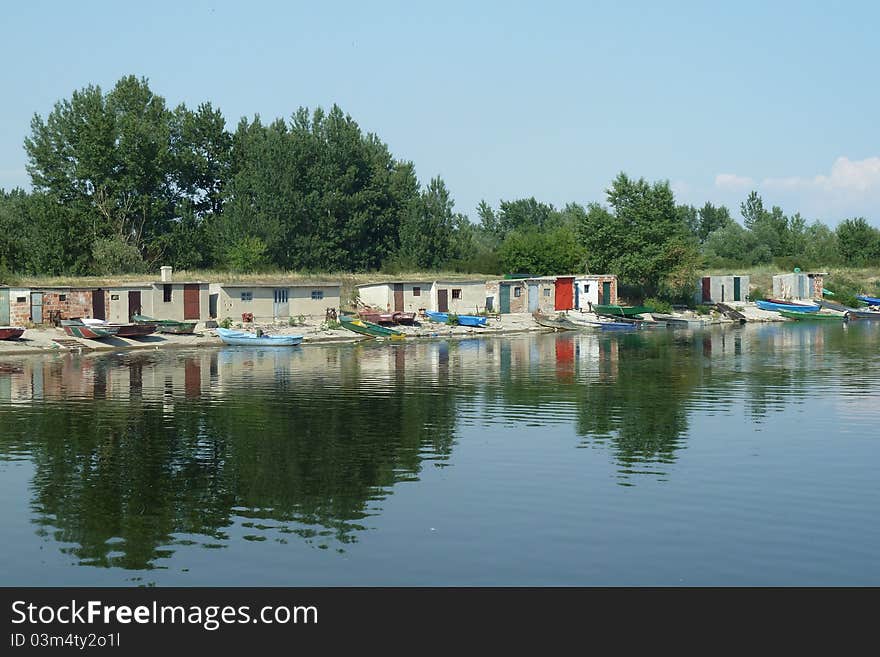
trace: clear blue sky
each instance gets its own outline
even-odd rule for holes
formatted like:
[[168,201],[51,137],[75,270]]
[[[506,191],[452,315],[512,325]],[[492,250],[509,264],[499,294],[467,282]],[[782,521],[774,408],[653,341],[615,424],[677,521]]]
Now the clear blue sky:
[[604,190],[620,170],[637,177],[670,180],[681,203],[724,202],[735,211],[750,189],[758,189],[767,203],[831,223],[859,214],[880,226],[880,145],[878,141],[880,4],[871,2],[827,3],[787,2],[461,2],[430,3],[336,2],[49,2],[42,0],[5,5],[1,48],[4,92],[0,110],[0,187],[29,186],[23,144],[32,114],[47,115],[56,101],[93,82],[108,90],[123,74],[143,75],[170,106],[210,101],[222,110],[232,128],[241,116],[288,117],[297,107],[338,104],[366,130],[377,134],[398,158],[412,160],[423,184],[438,173],[446,180],[459,210],[474,218],[477,203],[532,196],[553,203],[604,201]]

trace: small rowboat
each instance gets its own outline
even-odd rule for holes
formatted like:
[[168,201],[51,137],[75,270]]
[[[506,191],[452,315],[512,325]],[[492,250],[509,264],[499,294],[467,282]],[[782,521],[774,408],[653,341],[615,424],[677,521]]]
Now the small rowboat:
[[102,339],[116,335],[118,328],[114,326],[101,327],[95,326],[89,326],[85,324],[80,320],[61,320],[61,327],[64,332],[72,337],[88,339]]
[[863,295],[858,295],[856,298],[859,300],[864,302],[871,306],[880,306],[880,298]]
[[810,322],[815,321],[833,321],[842,322],[845,316],[841,314],[823,313],[819,312],[815,313],[793,312],[784,310],[779,312],[780,315],[789,319],[800,321],[806,321]]
[[303,339],[303,335],[273,335],[257,334],[249,332],[222,328],[216,328],[217,334],[225,344],[239,346],[295,346],[300,344]]
[[360,319],[369,322],[379,324],[403,324],[410,325],[414,323],[417,314],[413,312],[403,312],[399,311],[387,312],[382,312],[368,308],[358,312]]
[[342,316],[339,320],[343,327],[351,331],[356,333],[373,337],[382,338],[402,339],[407,336],[399,331],[353,317],[346,316]]
[[18,338],[22,336],[25,330],[25,327],[0,326],[0,340],[13,340]]
[[99,328],[116,327],[117,329],[116,336],[121,337],[141,337],[155,333],[157,329],[157,324],[138,324],[134,323],[124,324],[109,323],[105,321],[91,318],[82,318],[81,320],[86,326]]
[[754,303],[760,309],[770,311],[787,311],[805,313],[814,313],[819,311],[819,305],[813,304],[802,304],[780,300],[759,300]]
[[139,315],[134,315],[131,320],[137,324],[149,324],[156,325],[158,333],[179,334],[192,334],[197,323],[196,321],[184,321],[161,319],[155,319],[147,316]]
[[592,304],[592,310],[599,315],[613,316],[632,317],[653,312],[652,307],[642,306],[628,306],[612,305]]
[[880,320],[880,311],[862,310],[849,310],[844,315],[847,321],[875,320],[874,321]]
[[467,326],[478,327],[485,326],[487,322],[487,318],[482,316],[464,315],[451,315],[447,312],[425,311],[425,316],[433,322],[442,323],[448,323],[451,316],[454,322],[461,326]]
[[555,318],[552,318],[538,311],[532,312],[532,315],[534,320],[541,326],[548,328],[552,328],[556,330],[577,330],[582,328],[575,323],[561,315]]

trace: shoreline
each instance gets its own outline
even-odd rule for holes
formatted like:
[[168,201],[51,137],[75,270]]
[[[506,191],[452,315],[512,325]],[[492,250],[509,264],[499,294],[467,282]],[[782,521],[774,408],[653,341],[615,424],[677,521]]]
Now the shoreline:
[[[73,339],[57,327],[28,328],[23,337],[17,340],[0,341],[0,357],[24,354],[51,354],[76,352],[224,346],[222,340],[213,333],[213,329],[200,324],[194,334],[186,335],[156,333],[139,339],[115,337],[101,340]],[[420,324],[411,326],[399,325],[394,327],[413,339],[426,339],[502,335],[553,330],[535,323],[530,313],[513,313],[490,319],[484,328],[445,325],[424,321]],[[312,319],[301,325],[253,324],[244,330],[260,328],[268,333],[278,335],[303,335],[302,345],[354,343],[376,339],[355,334],[343,328],[322,329],[323,321]],[[790,321],[773,312],[761,310],[749,303],[743,311],[750,323]],[[681,316],[690,319],[703,319],[706,327],[734,322],[725,318],[704,316],[689,313]],[[79,348],[62,346],[54,342],[56,338],[78,343]],[[579,313],[583,316],[591,316],[591,313]]]

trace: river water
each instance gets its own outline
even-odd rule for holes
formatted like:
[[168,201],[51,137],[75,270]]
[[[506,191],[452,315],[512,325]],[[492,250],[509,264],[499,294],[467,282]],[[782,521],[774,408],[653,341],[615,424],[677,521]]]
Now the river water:
[[699,331],[643,331],[625,334],[551,333],[471,339],[270,348],[178,349],[0,359],[0,585],[880,585],[880,484],[880,325],[814,326],[785,323]]

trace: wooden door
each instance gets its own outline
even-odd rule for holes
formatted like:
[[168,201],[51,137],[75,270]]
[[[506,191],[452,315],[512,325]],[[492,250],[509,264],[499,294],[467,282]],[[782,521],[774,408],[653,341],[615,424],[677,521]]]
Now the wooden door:
[[505,284],[501,284],[499,290],[499,312],[503,314],[506,313],[510,313],[510,286]]
[[393,284],[393,310],[396,312],[404,312],[404,291],[403,284]]
[[184,320],[198,320],[201,318],[200,307],[200,286],[197,284],[184,284]]
[[602,283],[602,305],[607,305],[611,304],[611,282],[606,281]]
[[555,310],[567,310],[571,309],[575,306],[574,301],[574,278],[558,278],[555,283]]
[[448,289],[440,289],[437,293],[437,306],[438,304],[437,312],[448,312]]
[[141,291],[128,291],[128,321],[131,322],[134,315],[141,315],[142,313]]
[[105,301],[105,295],[102,289],[92,290],[92,317],[96,319],[106,320]]
[[711,277],[702,277],[702,301],[705,303],[711,301]]

